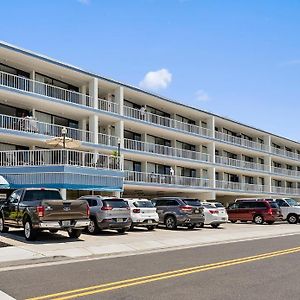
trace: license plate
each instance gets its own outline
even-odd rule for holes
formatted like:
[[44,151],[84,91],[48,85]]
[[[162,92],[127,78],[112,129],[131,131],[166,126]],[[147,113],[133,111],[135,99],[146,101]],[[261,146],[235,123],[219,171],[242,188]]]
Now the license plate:
[[222,220],[226,220],[225,216],[223,219],[222,217]]
[[70,226],[71,225],[71,221],[62,221],[62,226],[65,227]]
[[117,222],[123,222],[123,219],[121,218],[117,218]]
[[199,212],[199,210],[195,210],[195,213],[198,214]]
[[148,223],[152,223],[152,220],[148,220]]

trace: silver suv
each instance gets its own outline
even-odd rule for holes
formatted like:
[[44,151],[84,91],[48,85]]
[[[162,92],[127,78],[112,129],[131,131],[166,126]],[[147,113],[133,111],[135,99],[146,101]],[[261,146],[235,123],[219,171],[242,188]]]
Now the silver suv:
[[87,231],[91,234],[95,234],[104,229],[116,229],[119,233],[123,233],[130,228],[131,225],[130,210],[127,202],[122,199],[118,198],[105,197],[97,196],[83,196],[79,198],[80,200],[84,199],[88,202],[90,209],[90,223],[87,228]]
[[151,200],[156,208],[159,216],[159,224],[165,224],[167,229],[175,229],[179,226],[183,226],[192,229],[198,224],[204,223],[204,217],[203,208],[198,206],[198,207],[193,205],[196,199],[183,198],[179,197],[161,197],[152,199]]

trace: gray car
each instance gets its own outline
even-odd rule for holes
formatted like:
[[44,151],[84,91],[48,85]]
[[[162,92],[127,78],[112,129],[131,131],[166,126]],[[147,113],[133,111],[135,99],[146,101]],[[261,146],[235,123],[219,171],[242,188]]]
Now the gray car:
[[159,217],[159,223],[164,225],[169,229],[175,229],[179,226],[183,226],[188,228],[193,229],[196,225],[204,223],[204,215],[202,207],[193,206],[194,202],[199,200],[195,199],[176,197],[159,197],[151,200],[157,210]]
[[118,198],[105,197],[97,196],[83,196],[79,198],[80,200],[84,199],[88,202],[90,209],[90,223],[87,228],[87,231],[91,234],[95,234],[104,229],[112,229],[116,230],[120,233],[124,233],[126,231],[130,228],[132,222],[130,216],[130,210],[127,202],[122,199]]

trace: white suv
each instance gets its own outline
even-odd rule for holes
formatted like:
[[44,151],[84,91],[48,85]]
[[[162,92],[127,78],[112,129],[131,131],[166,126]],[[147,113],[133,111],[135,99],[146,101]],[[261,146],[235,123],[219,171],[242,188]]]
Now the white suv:
[[139,226],[145,227],[149,230],[152,230],[158,225],[159,217],[156,211],[156,209],[153,205],[151,201],[147,199],[124,199],[128,204],[129,205],[132,222],[131,228],[132,230],[135,226],[137,227],[141,227]]
[[293,199],[289,198],[280,198],[282,199],[277,199],[275,200],[279,207],[283,216],[283,219],[288,221],[288,223],[293,224],[295,224],[299,222],[300,212],[300,203]]
[[220,224],[229,222],[228,221],[228,216],[226,210],[222,204],[218,202],[200,202],[204,209],[203,212],[204,212],[205,220],[204,224],[202,223],[200,227],[202,227],[205,225],[210,225],[214,228],[218,228]]

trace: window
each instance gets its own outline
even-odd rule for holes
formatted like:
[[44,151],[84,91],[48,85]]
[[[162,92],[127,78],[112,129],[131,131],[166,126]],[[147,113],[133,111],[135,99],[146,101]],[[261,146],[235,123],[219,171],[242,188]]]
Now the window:
[[124,132],[124,138],[138,141],[141,141],[141,134],[126,130]]
[[128,205],[124,200],[120,199],[111,199],[109,200],[102,200],[103,206],[115,208],[127,208],[128,206]]
[[23,77],[30,78],[30,74],[27,72],[11,67],[0,63],[0,71],[8,73],[19,76]]
[[178,202],[175,200],[168,200],[165,202],[165,206],[178,206]]
[[128,160],[124,160],[124,166],[125,170],[139,172],[141,172],[141,162],[139,162]]
[[135,202],[132,204],[136,207],[154,208],[152,207],[154,207],[151,201],[144,200],[140,200]]
[[194,145],[183,142],[177,141],[176,144],[177,148],[183,149],[185,150],[196,151],[196,146]]
[[10,203],[14,203],[14,204],[18,203],[22,194],[22,191],[20,190],[16,190],[18,191],[15,191],[9,196],[8,201]]
[[149,143],[158,144],[156,145],[161,145],[170,147],[171,145],[171,141],[163,138],[150,135],[147,136],[147,140]]
[[176,119],[181,122],[194,125],[197,123],[193,120],[179,115],[176,115]]
[[289,207],[288,203],[287,203],[282,199],[276,199],[276,201],[279,207]]
[[97,200],[88,198],[89,199],[85,199],[88,203],[90,207],[97,206],[98,205]]
[[28,201],[45,200],[60,200],[62,199],[60,194],[58,191],[54,190],[27,190],[25,193],[23,200],[24,201]]

